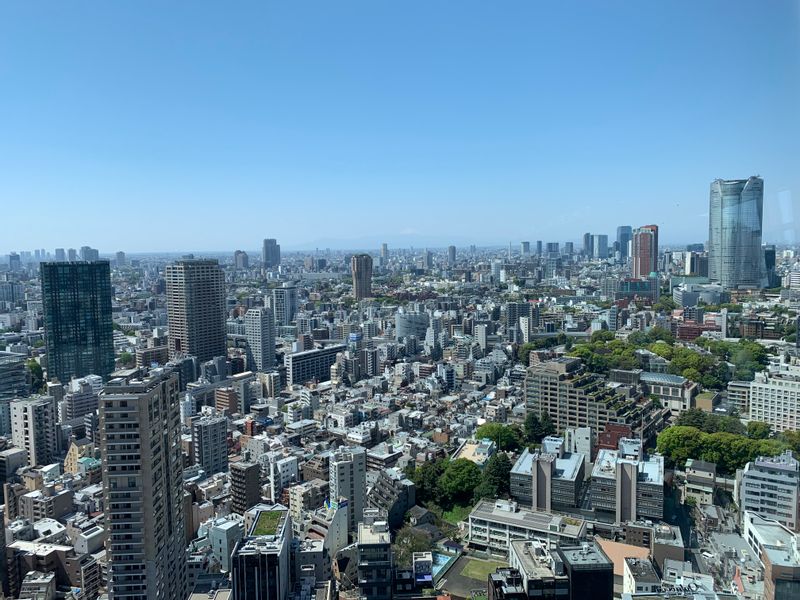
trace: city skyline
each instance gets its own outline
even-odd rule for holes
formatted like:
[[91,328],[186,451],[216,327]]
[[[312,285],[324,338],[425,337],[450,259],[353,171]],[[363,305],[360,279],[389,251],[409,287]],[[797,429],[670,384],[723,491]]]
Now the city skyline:
[[[708,181],[760,175],[765,181],[765,240],[796,242],[799,120],[795,108],[800,102],[797,4],[777,1],[764,4],[707,2],[646,6],[624,2],[593,11],[577,5],[539,7],[516,3],[498,7],[466,2],[458,10],[426,6],[424,20],[406,7],[355,4],[346,8],[319,5],[310,17],[301,7],[245,5],[238,13],[207,6],[157,13],[121,7],[65,8],[56,3],[5,5],[0,50],[8,90],[0,98],[0,112],[6,115],[0,149],[0,192],[9,223],[27,223],[33,207],[47,217],[36,222],[39,235],[60,245],[128,246],[131,252],[196,248],[199,231],[206,248],[223,248],[262,238],[266,223],[290,222],[302,213],[314,230],[286,226],[279,235],[286,250],[317,246],[364,248],[363,236],[373,234],[393,246],[430,245],[445,223],[454,236],[442,244],[537,239],[527,232],[546,231],[561,241],[589,228],[612,235],[619,222],[658,223],[666,242],[703,241]],[[148,243],[139,248],[121,232],[134,214],[148,219]],[[488,236],[483,223],[489,206],[514,217]],[[5,232],[6,250],[24,245],[28,228],[16,226]],[[230,212],[225,223],[208,218],[228,205],[249,207],[246,220]],[[681,39],[664,33],[680,29]]]

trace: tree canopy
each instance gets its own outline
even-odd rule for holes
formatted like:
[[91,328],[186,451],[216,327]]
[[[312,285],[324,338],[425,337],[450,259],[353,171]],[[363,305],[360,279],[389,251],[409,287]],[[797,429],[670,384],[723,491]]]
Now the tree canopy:
[[668,428],[659,434],[657,440],[657,449],[665,458],[669,464],[681,468],[689,458],[716,463],[718,472],[728,474],[733,473],[758,456],[774,456],[786,449],[786,444],[778,440],[760,439],[751,439],[746,436],[722,431],[707,433],[695,427],[677,425]]
[[520,431],[515,427],[508,426],[500,423],[487,423],[477,428],[475,435],[476,439],[489,439],[493,441],[497,444],[499,450],[506,451],[517,450],[520,446]]

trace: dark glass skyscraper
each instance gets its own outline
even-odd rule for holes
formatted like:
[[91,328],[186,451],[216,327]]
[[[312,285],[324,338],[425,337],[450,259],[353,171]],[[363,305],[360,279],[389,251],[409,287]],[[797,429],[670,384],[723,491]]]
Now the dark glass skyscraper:
[[709,221],[709,278],[718,282],[726,289],[741,287],[762,287],[766,284],[764,253],[762,245],[763,191],[763,180],[757,176],[740,180],[724,180],[718,179],[712,182],[710,192]]
[[617,226],[617,238],[616,240],[619,246],[620,255],[623,260],[629,257],[629,243],[632,239],[632,226]]
[[107,377],[114,369],[115,362],[113,340],[110,268],[108,260],[85,262],[53,262],[41,264],[41,275],[47,358],[47,373],[49,377],[56,377],[63,383],[69,382],[72,377],[81,377],[91,374]]

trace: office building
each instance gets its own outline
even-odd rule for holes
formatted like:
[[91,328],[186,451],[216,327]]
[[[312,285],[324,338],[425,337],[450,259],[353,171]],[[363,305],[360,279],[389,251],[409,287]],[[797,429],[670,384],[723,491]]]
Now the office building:
[[608,236],[604,234],[596,234],[592,236],[593,246],[593,252],[592,254],[594,258],[604,259],[608,257]]
[[275,323],[272,310],[267,308],[250,308],[245,315],[245,328],[248,352],[248,368],[253,371],[265,371],[273,368],[275,364]]
[[765,261],[762,246],[763,194],[764,181],[758,177],[751,177],[747,179],[735,180],[726,180],[718,179],[712,182],[710,192],[709,219],[709,276],[712,281],[718,282],[726,289],[761,287],[765,286]]
[[321,382],[330,380],[330,368],[336,361],[336,355],[348,348],[344,345],[336,345],[323,348],[284,355],[284,365],[286,369],[288,385],[301,384],[311,381]]
[[208,415],[195,418],[192,422],[192,446],[196,465],[201,466],[207,476],[228,471],[227,418],[223,415]]
[[247,536],[237,543],[231,559],[232,600],[288,600],[290,590],[291,556],[290,549],[292,534],[290,519],[286,507],[277,505],[256,510],[256,516]]
[[599,449],[591,476],[589,492],[592,508],[597,511],[613,513],[617,524],[640,519],[662,519],[664,503],[664,458],[659,455],[645,455],[642,449],[641,439],[623,438],[619,441],[619,450]]
[[557,552],[563,563],[570,585],[569,600],[612,600],[614,593],[614,568],[613,563],[596,542],[594,543],[585,542],[579,545],[558,545]]
[[342,498],[347,499],[348,509],[348,531],[356,532],[358,523],[362,522],[365,505],[366,490],[366,452],[364,448],[356,446],[341,448],[331,455],[329,465],[329,475],[330,497],[337,501]]
[[83,246],[80,250],[80,257],[82,261],[93,262],[99,260],[99,250],[95,249],[88,246]]
[[0,351],[0,435],[7,436],[11,434],[11,419],[10,404],[13,399],[26,397],[29,393],[27,378],[26,355]]
[[632,277],[636,279],[641,279],[648,278],[652,272],[658,272],[658,225],[647,225],[633,230],[632,239],[632,250],[631,261]]
[[174,359],[184,355],[192,355],[202,362],[227,354],[225,321],[226,317],[224,274],[216,259],[184,259],[167,266],[165,272],[169,337],[169,358]]
[[758,558],[763,568],[763,600],[793,600],[800,597],[800,535],[776,521],[764,518],[755,513],[747,512],[743,516],[744,522],[742,536]]
[[585,460],[583,455],[565,452],[563,439],[555,437],[546,437],[542,442],[541,448],[532,452],[526,448],[512,467],[510,475],[511,497],[518,501],[522,507],[546,511],[578,507],[580,489],[584,479],[584,466]]
[[632,230],[631,226],[619,226],[617,229],[617,235],[616,240],[619,250],[621,259],[626,260],[629,256],[629,245],[632,239]]
[[55,261],[58,262],[64,262],[66,259],[66,254],[64,249],[62,248],[56,248],[55,251]]
[[275,324],[278,326],[287,326],[291,324],[295,317],[297,309],[297,288],[285,282],[282,287],[272,289],[272,309],[274,314]]
[[264,239],[262,249],[262,264],[264,268],[269,269],[277,268],[281,262],[281,251],[280,246],[275,239]]
[[371,285],[372,281],[372,270],[373,264],[372,257],[367,254],[358,254],[351,257],[351,267],[353,286],[353,292],[354,296],[357,301],[372,297]]
[[364,521],[358,524],[357,544],[359,597],[364,600],[392,600],[393,563],[390,528],[387,521],[383,519],[378,509],[370,509],[365,512]]
[[178,374],[168,371],[156,370],[143,379],[114,379],[108,383],[100,397],[101,452],[103,467],[103,493],[107,534],[108,582],[109,597],[120,600],[183,600],[187,594],[187,566],[184,543],[185,537]]
[[594,247],[594,242],[593,238],[594,236],[590,233],[585,233],[583,236],[583,254],[590,259],[593,255]]
[[429,317],[427,313],[421,312],[410,312],[400,309],[395,314],[395,339],[401,341],[407,337],[413,336],[419,339],[424,339],[429,325]]
[[93,413],[98,410],[99,402],[99,393],[103,388],[102,379],[97,376],[88,376],[84,378],[71,380],[67,386],[64,394],[62,403],[63,407],[63,414],[66,421],[70,421],[74,419],[81,419],[87,414]]
[[525,600],[536,598],[544,600],[566,600],[569,596],[569,580],[561,560],[555,550],[550,550],[548,546],[536,540],[516,540],[509,544],[508,564],[510,568],[517,571],[521,579],[521,585],[525,595]]
[[587,529],[585,521],[577,518],[569,518],[542,511],[529,510],[520,508],[516,502],[505,500],[480,500],[474,507],[468,518],[467,539],[470,546],[479,549],[484,549],[497,554],[507,554],[510,543],[516,540],[537,540],[546,545],[553,543],[575,543],[585,538]]
[[381,259],[386,260],[388,257],[388,244],[386,243],[382,243],[381,246],[380,255]]
[[81,377],[91,374],[107,377],[114,369],[115,363],[113,339],[110,270],[108,261],[66,262],[41,263],[40,267],[47,359],[47,374],[49,378],[57,377],[62,383],[69,382],[72,377]]
[[800,487],[800,464],[792,455],[791,451],[787,450],[782,454],[772,457],[759,457],[745,465],[744,469],[739,470],[736,475],[734,498],[738,505],[740,516],[747,511],[755,513],[764,518],[774,520],[794,531],[800,531],[798,520],[798,502]]
[[10,406],[11,418],[11,433],[14,446],[24,449],[27,453],[29,466],[45,466],[57,461],[60,454],[60,434],[58,430],[54,398],[50,396],[41,396],[28,399],[20,399],[12,401]]
[[236,513],[241,515],[261,501],[261,468],[259,464],[250,462],[236,462],[230,464],[231,502],[231,510]]

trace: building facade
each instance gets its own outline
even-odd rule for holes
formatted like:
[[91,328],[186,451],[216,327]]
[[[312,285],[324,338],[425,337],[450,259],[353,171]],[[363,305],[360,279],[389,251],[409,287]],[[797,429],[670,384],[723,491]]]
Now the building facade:
[[143,379],[111,380],[101,395],[100,409],[101,451],[103,466],[103,494],[107,533],[108,579],[109,597],[118,600],[184,600],[188,592],[184,515],[178,375],[174,373],[160,370]]
[[224,274],[217,260],[188,259],[166,266],[166,286],[169,339],[169,354],[171,359],[184,355],[193,355],[201,362],[226,355],[225,300]]
[[44,263],[40,264],[48,378],[56,377],[63,383],[69,382],[72,377],[81,377],[91,374],[107,377],[114,369],[115,363],[113,335],[110,270],[109,261],[93,261],[89,262],[60,262]]

